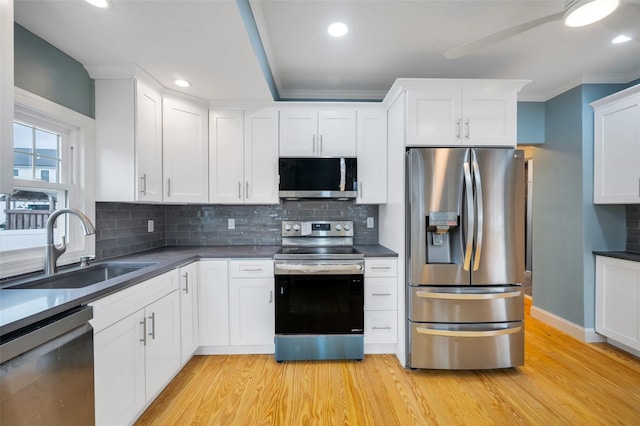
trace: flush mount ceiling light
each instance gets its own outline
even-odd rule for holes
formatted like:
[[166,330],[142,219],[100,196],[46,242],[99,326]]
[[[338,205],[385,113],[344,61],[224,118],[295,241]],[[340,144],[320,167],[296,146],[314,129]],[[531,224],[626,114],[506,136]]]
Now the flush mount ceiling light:
[[631,39],[630,37],[623,35],[619,35],[612,40],[612,43],[617,44],[618,44],[630,41]]
[[96,7],[105,9],[110,7],[110,2],[107,0],[86,0],[88,3]]
[[619,5],[620,0],[579,0],[572,4],[566,11],[564,15],[564,24],[570,27],[579,27],[588,25],[596,22],[604,18],[613,12]]
[[181,79],[177,79],[173,82],[178,86],[181,87],[186,88],[191,86],[191,83],[188,81]]
[[331,36],[336,37],[341,37],[345,35],[348,31],[348,26],[343,23],[338,22],[331,24],[328,28],[328,32]]

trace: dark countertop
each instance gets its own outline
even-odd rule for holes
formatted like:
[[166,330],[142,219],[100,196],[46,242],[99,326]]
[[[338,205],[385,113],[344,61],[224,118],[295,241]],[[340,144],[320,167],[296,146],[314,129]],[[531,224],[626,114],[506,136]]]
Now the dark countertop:
[[[155,264],[136,271],[92,285],[81,288],[69,289],[16,289],[4,288],[0,289],[0,337],[60,313],[132,286],[166,272],[200,259],[231,258],[272,258],[281,246],[273,246],[207,246],[165,247],[105,260],[105,262],[151,262]],[[380,245],[360,245],[354,247],[366,257],[396,257],[396,253]],[[15,285],[28,279],[2,281],[2,287]],[[61,268],[61,272],[78,268]]]
[[627,251],[594,251],[593,253],[597,255],[627,260],[638,262],[640,262],[640,253],[636,253]]

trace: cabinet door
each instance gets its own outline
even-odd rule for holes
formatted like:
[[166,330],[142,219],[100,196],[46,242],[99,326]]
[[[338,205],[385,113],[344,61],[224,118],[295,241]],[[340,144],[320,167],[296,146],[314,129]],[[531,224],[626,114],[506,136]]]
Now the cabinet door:
[[244,185],[245,202],[255,204],[275,204],[279,203],[278,189],[278,111],[260,111],[246,112],[244,123],[244,164],[245,180]]
[[358,169],[358,187],[356,203],[361,204],[382,204],[387,202],[387,115],[385,110],[376,111],[357,111],[357,147]]
[[176,99],[163,98],[163,155],[164,201],[169,202],[208,202],[208,112],[204,109]]
[[230,344],[235,345],[268,345],[274,343],[275,323],[274,297],[273,293],[274,287],[274,278],[234,278],[229,281],[230,331]]
[[500,92],[476,90],[464,90],[463,95],[462,138],[464,145],[479,146],[516,146],[517,138],[517,92]]
[[243,111],[211,111],[209,116],[210,130],[209,138],[210,144],[209,154],[210,176],[209,198],[212,203],[238,204],[243,203],[245,187],[244,183],[243,116]]
[[279,157],[311,157],[317,154],[318,145],[317,136],[318,124],[317,111],[304,109],[284,109],[280,111],[280,130],[279,153]]
[[136,181],[136,188],[137,200],[162,202],[162,99],[160,94],[144,83],[138,80],[136,84],[136,115],[135,119]]
[[95,334],[94,339],[95,420],[97,425],[109,425],[128,424],[139,412],[145,406],[145,347],[143,342],[145,318],[143,309],[123,319]]
[[198,344],[198,270],[197,263],[195,262],[184,267],[180,268],[180,308],[181,322],[180,320],[181,330],[180,334],[181,342],[181,364],[185,364],[190,358],[197,348]]
[[199,346],[229,346],[229,300],[228,277],[228,262],[225,260],[202,260],[198,262],[198,302]]
[[640,94],[630,98],[619,101],[611,105],[602,107],[595,111],[594,128],[594,203],[640,203]]
[[339,156],[346,157],[356,157],[356,115],[355,111],[320,111],[318,114],[318,127],[319,141],[316,152],[318,156],[327,157],[335,157]]
[[407,125],[406,142],[407,146],[427,146],[431,145],[444,146],[459,146],[463,143],[462,102],[462,90],[453,88],[436,88],[427,90],[408,90],[407,95]]
[[615,341],[640,351],[640,263],[618,259],[596,256],[596,331]]
[[145,363],[146,371],[145,375],[146,397],[147,401],[153,399],[164,387],[180,367],[180,302],[178,292],[175,291],[148,305],[145,309],[146,321],[146,340]]

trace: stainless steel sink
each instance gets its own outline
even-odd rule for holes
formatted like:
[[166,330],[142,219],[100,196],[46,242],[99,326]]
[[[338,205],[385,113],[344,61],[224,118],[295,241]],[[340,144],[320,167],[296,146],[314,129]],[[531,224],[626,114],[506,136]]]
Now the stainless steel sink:
[[93,265],[88,267],[41,278],[36,278],[16,285],[5,287],[8,289],[67,289],[82,288],[145,268],[156,264],[154,263],[110,262],[106,263]]

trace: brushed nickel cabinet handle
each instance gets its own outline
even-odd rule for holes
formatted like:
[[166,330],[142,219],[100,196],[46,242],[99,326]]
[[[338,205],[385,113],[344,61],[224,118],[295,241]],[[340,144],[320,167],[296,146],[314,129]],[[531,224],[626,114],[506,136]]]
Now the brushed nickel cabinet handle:
[[138,323],[141,324],[143,326],[143,330],[142,337],[139,341],[143,343],[143,344],[145,347],[147,342],[146,339],[146,333],[147,335],[146,326],[146,319],[141,319],[143,320]]
[[372,327],[372,330],[390,330],[393,328],[389,326],[385,326],[387,327]]
[[171,195],[171,181],[169,177],[167,180],[167,197],[170,197]]
[[370,295],[375,296],[392,296],[392,293],[373,293]]
[[238,198],[241,199],[242,197],[242,184],[239,180],[238,185]]
[[187,294],[189,293],[188,288],[188,273],[185,273],[183,276],[183,277],[185,280],[185,288],[182,290]]
[[249,197],[249,183],[247,180],[245,183],[246,190],[245,191],[245,198],[248,199]]
[[151,331],[149,334],[154,341],[155,339],[155,312],[153,312],[149,318],[151,321]]
[[146,195],[146,174],[142,174],[144,175],[141,177],[140,177],[142,184],[142,189],[139,191],[144,195]]

